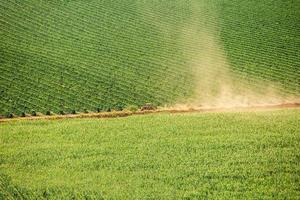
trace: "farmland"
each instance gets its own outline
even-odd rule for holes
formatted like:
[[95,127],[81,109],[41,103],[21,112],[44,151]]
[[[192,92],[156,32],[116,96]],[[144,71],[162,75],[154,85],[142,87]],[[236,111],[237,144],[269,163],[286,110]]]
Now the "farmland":
[[174,0],[170,1],[134,0],[0,0],[0,199],[300,199],[300,45],[300,1],[288,0],[251,1],[229,0]]
[[172,114],[154,114],[143,116],[133,116],[126,118],[104,119],[68,119],[57,121],[25,121],[4,123],[0,127],[0,194],[2,199],[16,198],[35,199],[48,198],[53,199],[90,198],[101,199],[221,199],[296,199],[300,196],[299,189],[300,174],[299,170],[300,122],[300,109],[278,109],[271,111],[261,111]]
[[277,81],[286,88],[290,87],[294,91],[299,93],[300,87],[300,60],[298,59],[300,55],[298,50],[300,47],[299,29],[300,3],[291,1],[277,1],[257,2],[251,1],[240,3],[233,1],[226,1],[222,7],[222,27],[222,40],[227,53],[228,53],[232,68],[240,74],[246,74],[248,76]]
[[[264,90],[265,84],[256,81],[264,81],[278,86],[280,93],[299,96],[300,81],[299,58],[300,40],[299,31],[299,2],[290,0],[261,2],[225,1],[157,1],[82,1],[63,0],[48,1],[26,0],[21,1],[7,0],[0,2],[0,115],[4,116],[11,113],[17,115],[24,113],[29,114],[33,111],[44,114],[48,111],[55,113],[63,113],[93,111],[121,110],[130,105],[140,106],[146,103],[157,105],[168,105],[194,98],[196,90],[202,95],[207,92],[197,88],[204,85],[211,91],[214,86],[208,87],[201,80],[208,76],[210,83],[217,79],[222,85],[224,77],[219,71],[226,67],[236,78],[236,82],[244,81],[248,87]],[[194,73],[195,69],[201,67],[200,73]]]

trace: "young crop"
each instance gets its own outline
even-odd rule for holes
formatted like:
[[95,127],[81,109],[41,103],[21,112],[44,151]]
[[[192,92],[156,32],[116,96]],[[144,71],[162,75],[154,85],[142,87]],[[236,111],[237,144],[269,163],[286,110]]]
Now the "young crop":
[[126,106],[125,110],[130,110],[128,111],[134,112],[138,111],[139,107],[138,109],[138,106],[134,105],[128,105],[130,106]]
[[276,109],[263,111],[199,113],[140,115],[125,118],[103,119],[69,119],[47,122],[43,120],[32,121],[22,120],[18,122],[0,123],[0,150],[2,171],[0,175],[0,199],[101,199],[101,194],[107,199],[175,199],[283,199],[287,196],[291,199],[298,199],[299,165],[296,158],[299,148],[300,134],[298,130],[300,114],[300,109]]
[[[4,116],[6,112],[19,113],[27,106],[26,112],[33,110],[44,113],[46,108],[56,113],[62,110],[66,111],[70,108],[80,111],[84,108],[93,111],[101,105],[98,111],[107,111],[108,107],[113,110],[122,110],[128,105],[142,106],[144,102],[151,102],[157,105],[173,104],[193,96],[198,86],[195,82],[194,66],[200,67],[201,63],[205,63],[201,57],[205,46],[213,47],[205,37],[212,30],[221,30],[218,34],[211,33],[214,40],[220,45],[221,55],[217,55],[213,48],[205,51],[205,57],[215,61],[224,60],[236,77],[242,81],[250,79],[276,82],[285,94],[300,95],[300,85],[298,45],[299,38],[296,11],[296,2],[289,0],[284,3],[277,1],[273,3],[230,0],[226,0],[222,3],[215,1],[198,1],[194,4],[175,1],[172,5],[166,1],[161,1],[151,4],[144,1],[121,2],[113,1],[104,4],[97,1],[82,2],[58,1],[42,4],[35,4],[33,0],[19,1],[8,0],[0,2],[2,23],[1,27],[4,32],[0,37],[1,60],[0,71],[0,115]],[[263,88],[262,84],[249,81],[249,86]],[[197,34],[201,29],[206,34]],[[39,13],[49,13],[44,16]],[[133,6],[136,2],[139,6]]]

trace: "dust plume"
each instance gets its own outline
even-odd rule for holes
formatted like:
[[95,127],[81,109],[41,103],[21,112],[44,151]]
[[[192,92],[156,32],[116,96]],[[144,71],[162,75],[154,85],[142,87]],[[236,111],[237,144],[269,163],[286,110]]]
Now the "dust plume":
[[238,74],[232,70],[223,46],[220,36],[220,26],[216,7],[210,1],[204,0],[189,0],[187,1],[176,1],[180,11],[187,11],[187,14],[180,18],[178,23],[174,24],[179,19],[171,19],[179,14],[172,9],[168,10],[157,2],[143,2],[137,5],[140,14],[147,22],[152,24],[159,32],[167,37],[175,33],[179,35],[176,39],[186,62],[186,68],[192,71],[193,76],[193,80],[190,80],[195,86],[193,98],[182,100],[170,108],[182,110],[186,109],[242,107],[283,104],[300,102],[300,98],[284,92],[280,84],[269,81],[250,78]]
[[195,77],[195,97],[183,103],[177,104],[171,108],[177,108],[179,109],[217,107],[221,108],[236,107],[243,107],[263,105],[269,105],[291,103],[299,102],[299,98],[282,92],[280,85],[273,82],[270,82],[250,79],[246,77],[242,77],[231,70],[230,65],[228,61],[220,39],[216,14],[211,12],[214,9],[207,6],[202,6],[198,3],[191,4],[192,8],[192,13],[191,18],[187,21],[182,29],[182,34],[180,40],[182,45],[182,49],[188,63],[188,67],[192,70]]

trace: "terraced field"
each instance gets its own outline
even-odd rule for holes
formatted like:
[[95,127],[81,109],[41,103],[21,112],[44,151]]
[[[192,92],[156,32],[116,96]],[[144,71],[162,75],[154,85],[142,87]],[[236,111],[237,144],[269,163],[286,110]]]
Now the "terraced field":
[[[34,111],[46,113],[46,111],[59,112],[108,110],[113,109],[119,110],[129,105],[140,106],[148,102],[158,105],[168,105],[194,98],[205,93],[199,86],[207,85],[202,80],[209,76],[209,83],[218,79],[221,85],[224,77],[228,77],[228,73],[218,73],[225,69],[234,75],[236,80],[246,81],[248,87],[264,90],[263,85],[255,81],[262,80],[279,85],[280,93],[298,96],[300,91],[299,51],[300,47],[299,24],[299,2],[290,0],[286,1],[253,2],[229,1],[161,1],[83,1],[61,0],[48,1],[28,0],[20,1],[6,0],[0,2],[0,115],[27,113]],[[213,86],[207,90],[214,90]]]

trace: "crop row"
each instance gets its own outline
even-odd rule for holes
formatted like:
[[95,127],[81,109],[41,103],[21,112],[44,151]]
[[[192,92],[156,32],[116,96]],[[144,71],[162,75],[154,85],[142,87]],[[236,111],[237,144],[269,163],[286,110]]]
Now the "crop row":
[[[75,109],[95,109],[101,107],[111,107],[119,103],[141,105],[146,102],[151,102],[157,104],[172,102],[179,98],[183,98],[190,93],[195,85],[194,68],[202,60],[197,60],[203,50],[193,38],[197,28],[183,31],[181,27],[196,27],[208,30],[218,28],[220,21],[223,26],[223,20],[218,21],[209,10],[211,5],[205,5],[196,16],[194,11],[188,3],[175,5],[169,2],[148,4],[135,1],[119,2],[104,2],[98,3],[91,1],[86,2],[78,1],[66,3],[54,1],[38,4],[29,0],[18,2],[9,0],[5,3],[0,3],[0,15],[1,47],[4,54],[0,59],[1,97],[0,102],[6,112],[23,112],[25,108],[47,111],[50,107],[57,111]],[[299,90],[299,73],[296,54],[297,44],[287,46],[284,39],[274,41],[272,37],[278,35],[271,25],[263,29],[270,37],[264,38],[264,32],[257,31],[253,32],[255,25],[247,29],[238,27],[245,27],[248,23],[246,19],[227,23],[228,27],[224,31],[231,29],[239,34],[232,32],[235,38],[230,40],[232,34],[228,34],[226,56],[216,54],[213,48],[210,53],[217,63],[221,66],[227,67],[226,57],[230,57],[229,62],[233,65],[232,69],[238,79],[249,81],[249,87],[264,88],[255,79],[278,82],[280,86],[290,88],[289,92],[297,94]],[[216,73],[215,69],[207,67],[206,73]],[[214,9],[223,3],[211,2]],[[295,27],[280,32],[288,35],[289,31],[293,31]],[[219,79],[225,78],[226,74],[219,73]],[[235,11],[229,10],[229,14],[236,15]],[[248,38],[244,38],[248,34],[253,34]],[[239,39],[241,45],[236,45]],[[0,114],[5,111],[0,110]]]
[[[92,68],[88,68],[86,69],[81,70],[83,71],[78,71],[77,75],[78,74],[85,72],[85,74],[90,75],[87,77],[91,78],[95,76],[95,80],[99,80],[108,79],[108,81],[111,80],[111,77],[106,75],[111,73],[111,71],[105,71],[105,68],[99,71],[99,70],[93,72],[93,70]],[[57,61],[51,59],[51,57],[45,57],[49,54],[46,54],[44,58],[44,59],[40,61],[40,64],[42,64],[43,60],[52,61],[51,62],[51,63],[56,63],[57,66],[62,65],[61,63],[58,63],[55,62]],[[72,69],[72,75],[75,75],[73,74],[77,72],[75,71],[80,69],[85,65],[80,65],[81,67],[76,68]],[[121,72],[126,74],[128,70],[121,69],[120,73]],[[159,76],[159,74],[154,74],[153,78]],[[151,73],[147,73],[147,71],[143,71],[147,74],[152,75]],[[58,71],[57,67],[54,70]],[[125,80],[121,80],[126,82],[126,78]],[[99,84],[97,81],[95,84]],[[123,86],[129,85],[129,83],[125,85]],[[29,62],[34,60],[33,59],[29,61]],[[104,72],[106,73],[102,74]],[[171,74],[170,76],[172,77]],[[143,75],[142,73],[141,75]],[[176,78],[175,76],[174,78]],[[85,70],[87,71],[84,71]],[[93,73],[90,73],[91,72]]]

